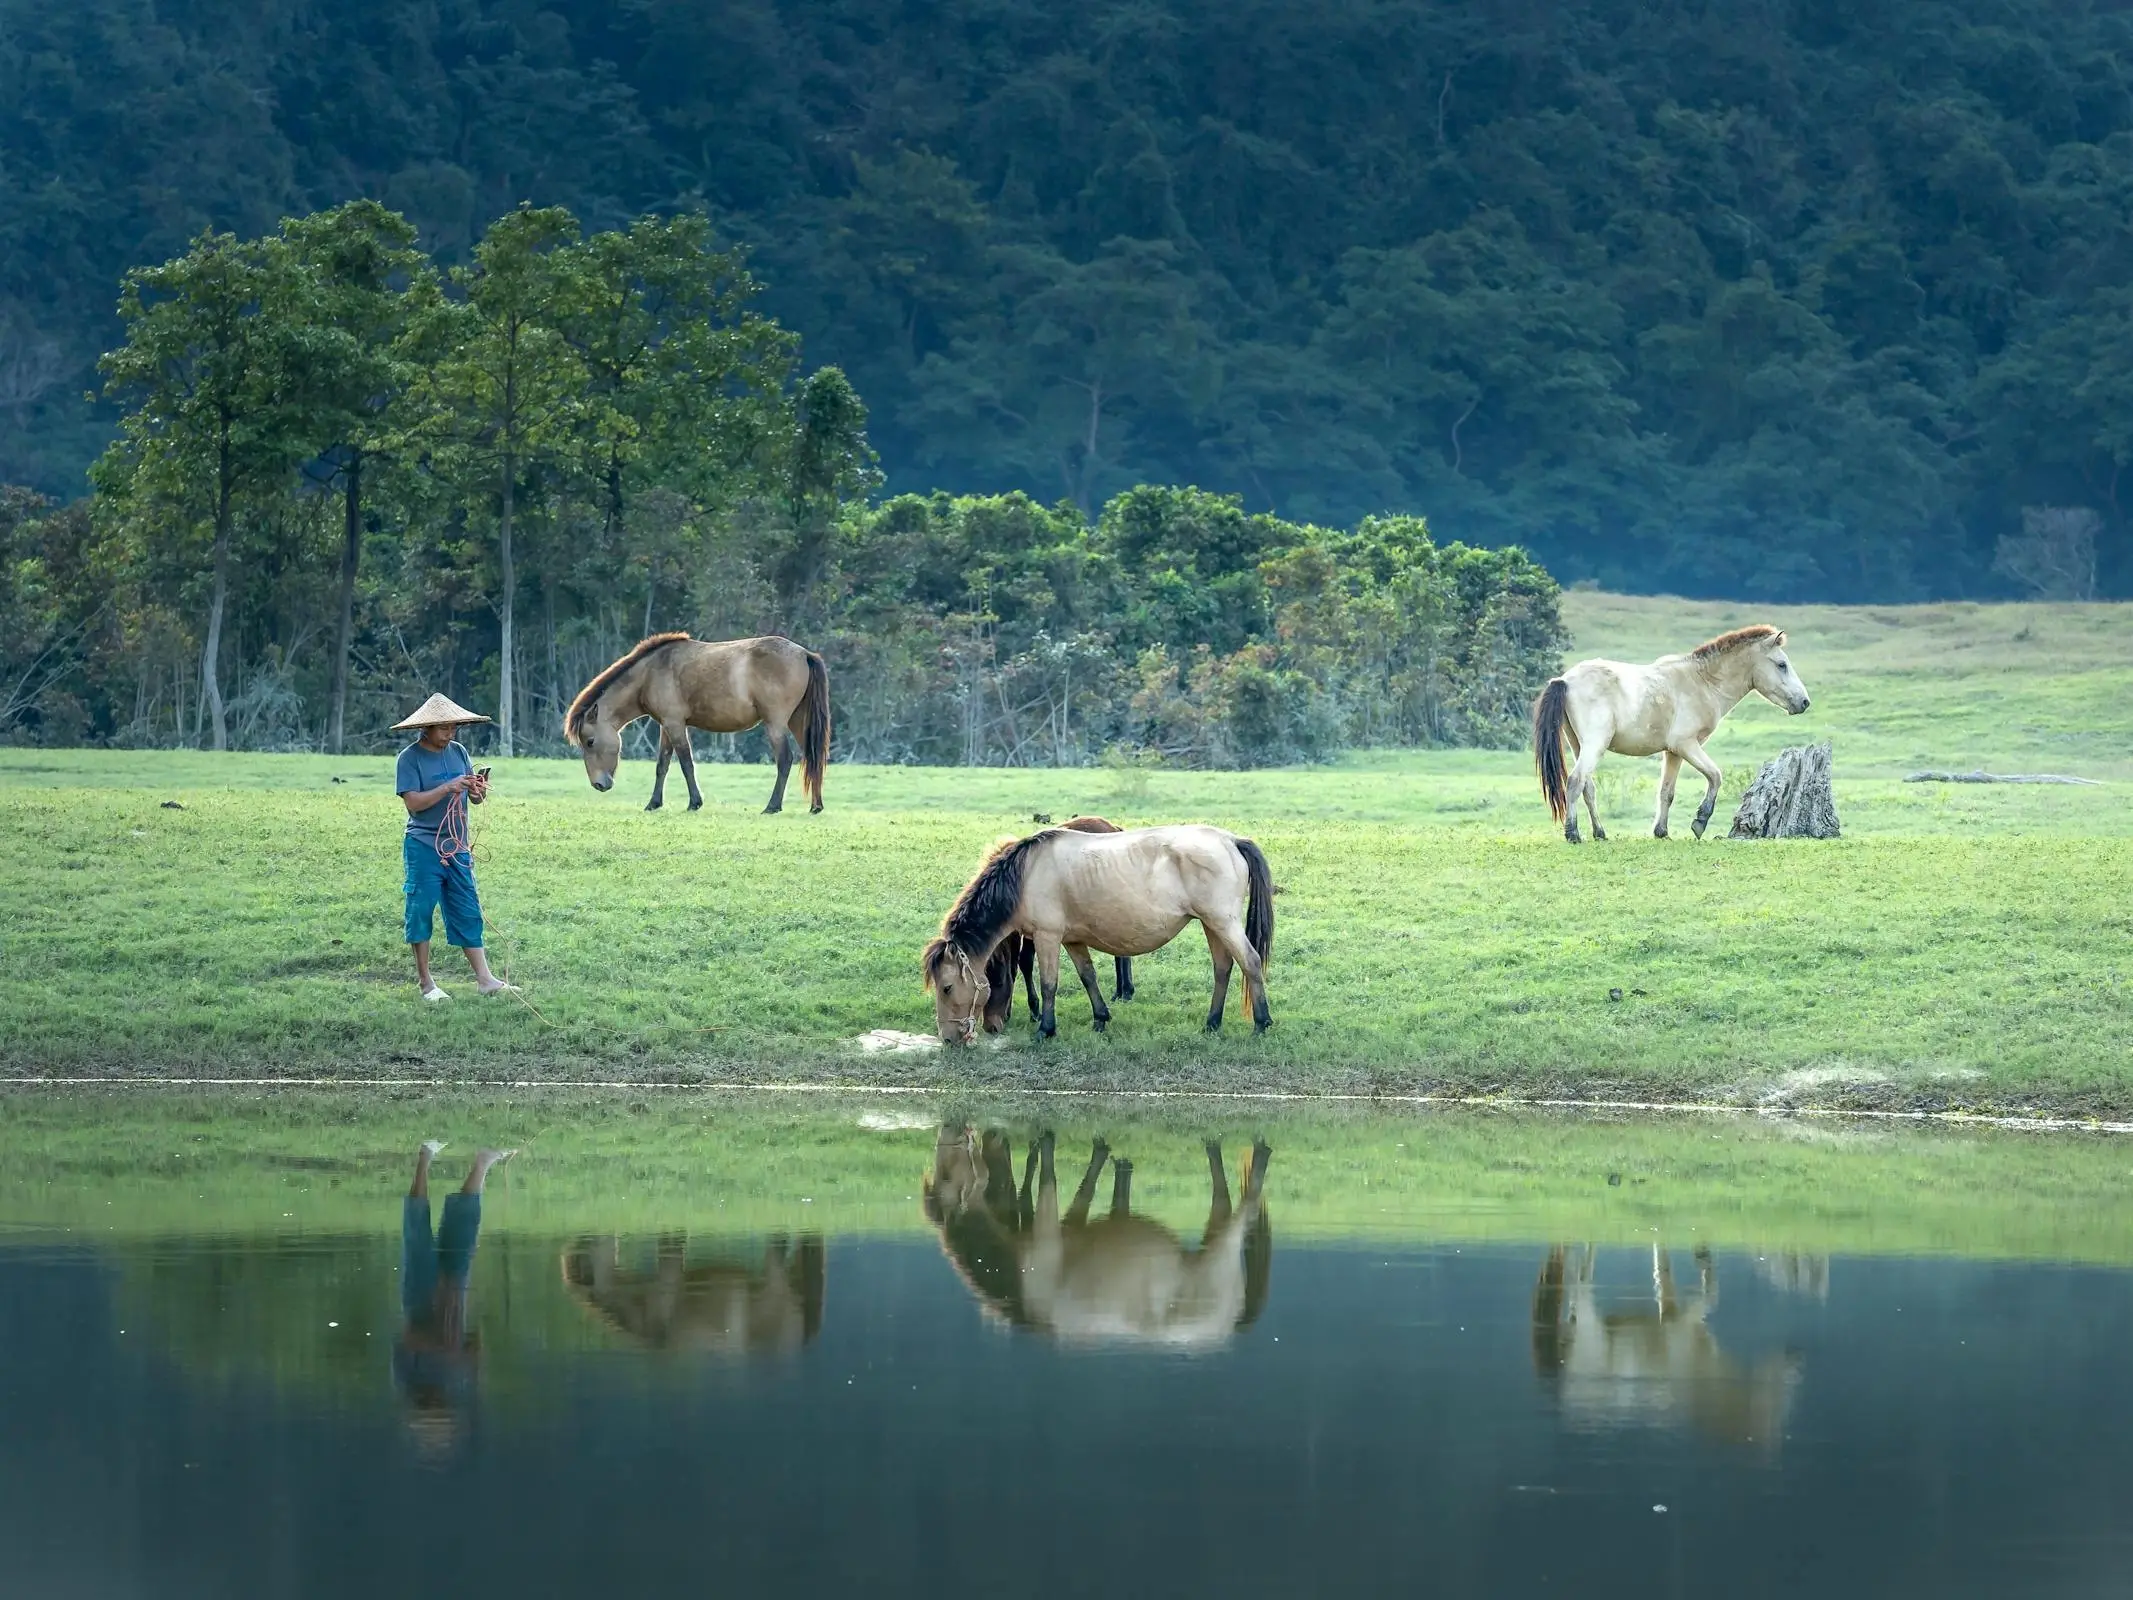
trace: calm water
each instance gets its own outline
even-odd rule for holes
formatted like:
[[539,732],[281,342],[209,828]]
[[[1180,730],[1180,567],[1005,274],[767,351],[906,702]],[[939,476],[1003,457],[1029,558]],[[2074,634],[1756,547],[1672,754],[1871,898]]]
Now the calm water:
[[[1638,1149],[1647,1174],[1600,1174],[1524,1238],[1518,1212],[1325,1203],[1362,1185],[1302,1133],[1285,1169],[1283,1129],[1255,1197],[1246,1136],[1224,1147],[1226,1216],[1195,1137],[1142,1136],[1123,1213],[1104,1168],[1082,1221],[1017,1194],[1030,1140],[850,1128],[749,1131],[681,1202],[619,1129],[585,1154],[544,1163],[538,1142],[491,1181],[461,1303],[451,1256],[407,1255],[403,1167],[305,1131],[247,1130],[240,1150],[191,1133],[145,1177],[137,1143],[99,1163],[94,1133],[16,1130],[10,1225],[0,1233],[0,1571],[16,1596],[352,1596],[504,1586],[521,1594],[747,1594],[2122,1595],[2133,1591],[2133,1272],[2060,1259],[1967,1259],[1959,1239],[1913,1239],[1931,1253],[1815,1247],[1852,1225],[1812,1206],[1760,1247],[1669,1210],[1657,1233],[1623,1209],[1641,1184],[1723,1211],[1683,1157]],[[1090,1144],[1060,1134],[1054,1206],[1070,1209]],[[660,1137],[669,1164],[722,1137],[711,1118]],[[585,1174],[605,1171],[630,1227],[604,1231]],[[821,1149],[820,1172],[854,1172],[836,1194],[789,1196]],[[456,1143],[436,1163],[437,1220],[470,1151]],[[2080,1237],[2079,1199],[2049,1186],[2044,1203]],[[1867,1184],[1864,1148],[1818,1185]],[[2098,1228],[2122,1227],[2118,1201],[2098,1195]],[[1748,1163],[1825,1159],[1776,1145]]]

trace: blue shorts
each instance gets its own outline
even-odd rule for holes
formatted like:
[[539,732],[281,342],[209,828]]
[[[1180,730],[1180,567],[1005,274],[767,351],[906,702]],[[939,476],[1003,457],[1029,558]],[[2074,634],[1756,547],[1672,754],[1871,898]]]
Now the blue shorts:
[[404,1199],[401,1288],[403,1312],[411,1319],[427,1318],[440,1308],[436,1297],[441,1284],[452,1300],[465,1295],[480,1226],[481,1195],[454,1192],[444,1200],[440,1225],[433,1239],[429,1201],[410,1196]]
[[447,943],[459,948],[480,948],[483,944],[483,925],[470,854],[463,852],[446,861],[439,860],[433,837],[410,834],[404,835],[405,883],[405,939],[408,944],[428,943],[432,939],[434,915],[441,902]]

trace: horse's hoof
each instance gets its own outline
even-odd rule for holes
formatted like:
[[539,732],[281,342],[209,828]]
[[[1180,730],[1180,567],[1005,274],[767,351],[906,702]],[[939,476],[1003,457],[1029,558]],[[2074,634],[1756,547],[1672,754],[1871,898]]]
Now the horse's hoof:
[[703,808],[704,802],[700,799],[692,799],[687,808],[691,812],[699,811]]
[[1582,843],[1581,835],[1575,830],[1566,830],[1564,836],[1566,841],[1574,845]]
[[811,815],[821,813],[824,808],[821,802],[817,801],[809,807]]
[[655,812],[662,809],[663,802],[656,799],[648,802],[644,808],[648,812]]
[[762,814],[766,815],[777,814],[782,811],[782,807],[778,805],[767,805],[764,809]]
[[1603,828],[1595,825],[1593,831],[1593,836],[1594,840],[1604,842],[1608,837]]
[[1093,1019],[1093,1030],[1098,1033],[1104,1033],[1107,1028],[1108,1016],[1098,1016]]
[[1255,1022],[1254,1029],[1255,1035],[1263,1035],[1271,1028],[1272,1024],[1271,1018]]
[[1220,1018],[1210,1018],[1205,1024],[1204,1031],[1209,1034],[1219,1034],[1222,1026]]
[[1699,817],[1692,822],[1692,833],[1694,837],[1700,840],[1704,835],[1708,825],[1707,819]]
[[1668,837],[1668,830],[1662,826],[1653,828],[1653,837],[1656,839],[1664,839]]

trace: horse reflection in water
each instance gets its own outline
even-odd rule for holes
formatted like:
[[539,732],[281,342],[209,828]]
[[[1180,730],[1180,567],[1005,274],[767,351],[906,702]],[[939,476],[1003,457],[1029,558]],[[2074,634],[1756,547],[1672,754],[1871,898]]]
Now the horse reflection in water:
[[1633,1310],[1601,1311],[1591,1248],[1554,1247],[1542,1268],[1533,1296],[1533,1359],[1540,1376],[1553,1385],[1565,1414],[1575,1422],[1596,1425],[1687,1423],[1711,1438],[1776,1451],[1798,1379],[1799,1361],[1791,1352],[1745,1364],[1726,1353],[1707,1324],[1719,1301],[1715,1267],[1707,1248],[1695,1251],[1699,1284],[1686,1295],[1675,1284],[1669,1253],[1657,1243],[1652,1248],[1652,1302]]
[[822,1323],[826,1270],[822,1239],[810,1235],[793,1242],[773,1237],[758,1264],[728,1259],[689,1261],[686,1235],[668,1233],[657,1240],[649,1268],[625,1262],[618,1237],[584,1238],[563,1250],[561,1276],[570,1296],[613,1328],[650,1348],[707,1352],[732,1358],[794,1351],[816,1338]]
[[1115,1161],[1110,1212],[1092,1220],[1088,1214],[1109,1149],[1100,1138],[1065,1213],[1060,1213],[1052,1136],[1044,1133],[1026,1156],[1019,1192],[1015,1186],[1011,1145],[1004,1134],[943,1126],[938,1135],[934,1168],[923,1178],[923,1209],[940,1231],[944,1250],[988,1313],[1071,1342],[1113,1341],[1183,1349],[1218,1347],[1259,1315],[1268,1291],[1272,1241],[1262,1190],[1271,1148],[1257,1141],[1243,1175],[1241,1202],[1233,1203],[1219,1142],[1206,1143],[1211,1189],[1209,1215],[1198,1250],[1187,1249],[1166,1226],[1131,1212],[1131,1162]]

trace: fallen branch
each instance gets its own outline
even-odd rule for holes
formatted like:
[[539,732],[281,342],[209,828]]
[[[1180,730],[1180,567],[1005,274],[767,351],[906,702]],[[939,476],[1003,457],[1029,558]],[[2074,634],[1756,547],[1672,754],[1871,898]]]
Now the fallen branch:
[[1923,771],[1907,775],[1903,781],[1910,783],[1932,782],[1978,784],[2002,783],[2007,784],[2037,784],[2099,786],[2101,780],[2058,774],[1995,774],[1977,770],[1966,773]]

